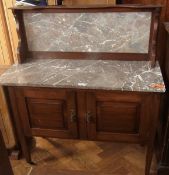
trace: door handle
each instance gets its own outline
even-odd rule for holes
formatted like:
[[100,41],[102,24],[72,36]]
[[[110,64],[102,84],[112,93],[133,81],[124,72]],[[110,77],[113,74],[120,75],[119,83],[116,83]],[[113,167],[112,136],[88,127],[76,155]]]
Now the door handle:
[[77,122],[76,112],[73,108],[70,113],[70,116],[71,122]]
[[86,119],[87,123],[89,123],[93,122],[93,119],[92,114],[89,110],[86,115]]

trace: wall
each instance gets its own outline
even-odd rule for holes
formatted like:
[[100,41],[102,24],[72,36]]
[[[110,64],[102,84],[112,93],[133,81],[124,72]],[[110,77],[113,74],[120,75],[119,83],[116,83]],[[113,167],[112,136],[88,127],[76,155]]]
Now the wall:
[[10,41],[9,35],[7,27],[7,25],[5,17],[5,12],[3,7],[3,3],[4,2],[0,1],[0,65],[8,65],[12,64],[13,60],[12,51],[12,47]]
[[17,58],[16,53],[18,42],[18,38],[16,28],[16,24],[13,16],[12,11],[13,10],[9,9],[15,5],[15,0],[0,0],[2,1],[5,14],[7,26],[8,34],[9,34],[10,42],[12,49],[12,53],[11,57],[12,55],[11,61],[12,59],[12,63],[16,61]]
[[[14,59],[16,59],[16,54],[17,42],[17,38],[16,27],[15,23],[11,10],[9,9],[8,8],[12,6],[14,2],[13,0],[0,0],[0,74],[3,73],[8,66],[14,63]],[[0,88],[0,127],[2,131],[6,145],[9,148],[11,148],[15,146],[15,141],[11,123],[7,107],[4,95],[1,86]]]

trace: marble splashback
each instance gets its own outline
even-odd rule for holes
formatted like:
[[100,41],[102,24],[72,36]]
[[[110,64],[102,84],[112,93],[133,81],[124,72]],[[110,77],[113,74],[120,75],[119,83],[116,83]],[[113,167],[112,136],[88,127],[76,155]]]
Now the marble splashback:
[[0,77],[0,85],[17,86],[22,86],[45,87],[70,88],[85,89],[94,89],[113,90],[128,91],[151,92],[165,92],[165,87],[159,64],[156,64],[156,68],[151,68],[150,62],[146,61],[131,61],[93,60],[84,60],[46,59],[36,59],[22,64],[14,65],[2,75]]
[[32,51],[50,51],[73,52],[98,52],[139,53],[148,53],[150,31],[151,21],[151,12],[112,12],[102,13],[97,13],[24,13],[24,20],[29,50]]

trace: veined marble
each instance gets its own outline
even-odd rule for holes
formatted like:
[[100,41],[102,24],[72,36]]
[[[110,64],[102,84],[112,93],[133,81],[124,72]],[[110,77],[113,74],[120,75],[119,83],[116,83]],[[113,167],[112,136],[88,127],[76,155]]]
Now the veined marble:
[[73,52],[103,52],[134,53],[148,53],[150,32],[151,20],[151,12],[108,12],[106,13],[24,13],[24,20],[29,50],[32,51],[50,51]]
[[41,59],[37,60],[33,60],[23,64],[15,65],[11,66],[4,74],[0,76],[0,85],[21,86],[46,87],[74,88],[87,89],[98,89],[111,90],[130,91],[153,92],[165,92],[165,88],[160,68],[158,62],[155,68],[151,68],[150,62],[146,61],[123,61],[101,60],[76,60],[54,59]]

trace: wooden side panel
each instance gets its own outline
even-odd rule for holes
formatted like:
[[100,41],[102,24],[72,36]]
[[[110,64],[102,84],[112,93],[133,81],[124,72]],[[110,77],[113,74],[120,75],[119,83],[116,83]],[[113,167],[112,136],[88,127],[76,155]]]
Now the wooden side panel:
[[152,161],[153,155],[155,148],[155,141],[157,129],[159,122],[160,107],[161,99],[161,95],[159,94],[153,94],[152,97],[152,101],[153,102],[149,103],[149,108],[151,116],[152,114],[151,123],[148,125],[150,126],[149,129],[149,138],[147,143],[147,147],[146,162],[145,171],[145,175],[149,175],[150,174],[150,170]]
[[158,130],[158,146],[157,144],[159,160],[158,173],[160,175],[165,175],[169,174],[169,96],[168,92],[169,88],[169,23],[166,23],[165,25],[167,36],[166,53],[165,64],[165,72],[164,77],[166,85],[167,91],[167,92],[163,101],[164,101],[163,104],[164,104],[163,107],[164,110],[162,114],[161,124]]
[[166,53],[165,68],[165,75],[164,73],[165,77],[165,82],[167,86],[167,91],[169,88],[169,23],[166,24],[166,28],[167,32],[166,30],[167,36],[166,49]]

